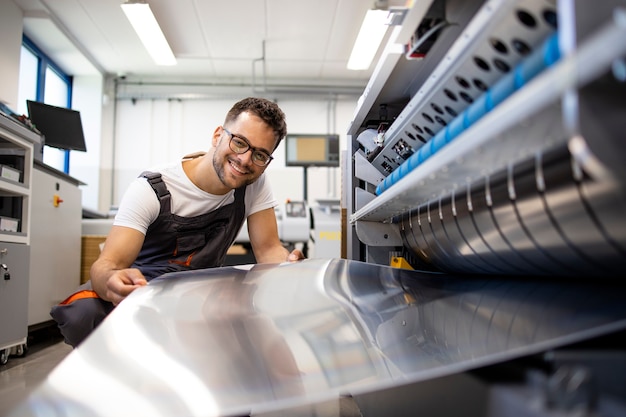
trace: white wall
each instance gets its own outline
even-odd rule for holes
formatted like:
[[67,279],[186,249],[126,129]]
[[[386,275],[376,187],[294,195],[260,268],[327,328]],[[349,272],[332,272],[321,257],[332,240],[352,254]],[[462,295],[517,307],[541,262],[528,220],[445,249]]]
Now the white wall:
[[[164,100],[121,100],[116,103],[116,125],[114,143],[114,157],[112,179],[113,188],[111,206],[117,206],[129,183],[143,171],[159,164],[176,160],[188,153],[208,150],[211,145],[211,136],[215,128],[223,123],[223,119],[236,100]],[[340,135],[340,147],[345,150],[346,132],[357,101],[343,100],[335,102],[329,99],[312,98],[304,100],[276,100],[286,115],[289,133],[316,134],[336,133]],[[266,171],[277,201],[303,200],[303,167],[285,167],[284,146],[282,142],[274,153],[275,158]],[[341,177],[340,168],[308,168],[308,201],[311,205],[318,199],[341,198]]]
[[73,85],[72,107],[81,112],[81,120],[85,137],[87,152],[70,151],[70,175],[85,184],[81,186],[83,206],[98,211],[99,201],[100,168],[98,169],[100,160],[102,136],[102,104],[103,78],[98,75],[92,76],[74,76]]
[[19,68],[23,23],[23,15],[21,9],[16,6],[12,1],[0,1],[0,101],[7,103],[12,110],[17,111],[18,88],[19,82]]

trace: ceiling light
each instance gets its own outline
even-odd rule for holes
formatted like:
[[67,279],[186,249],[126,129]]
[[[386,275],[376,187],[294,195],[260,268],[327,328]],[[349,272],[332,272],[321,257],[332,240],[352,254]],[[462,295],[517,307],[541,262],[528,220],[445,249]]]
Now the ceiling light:
[[146,49],[157,65],[176,65],[176,59],[151,10],[149,4],[143,1],[137,1],[130,0],[120,5],[124,12]]
[[365,70],[369,68],[384,37],[388,28],[388,21],[389,11],[385,10],[368,10],[362,24],[346,68],[353,70]]

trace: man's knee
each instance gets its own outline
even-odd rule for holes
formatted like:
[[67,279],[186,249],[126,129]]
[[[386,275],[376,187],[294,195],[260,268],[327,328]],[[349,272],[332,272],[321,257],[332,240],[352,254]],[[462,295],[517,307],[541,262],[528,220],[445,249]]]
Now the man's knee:
[[66,343],[74,347],[78,346],[102,321],[110,312],[114,307],[112,303],[103,300],[99,298],[89,297],[75,300],[70,303],[57,305],[52,308],[50,314],[57,323]]

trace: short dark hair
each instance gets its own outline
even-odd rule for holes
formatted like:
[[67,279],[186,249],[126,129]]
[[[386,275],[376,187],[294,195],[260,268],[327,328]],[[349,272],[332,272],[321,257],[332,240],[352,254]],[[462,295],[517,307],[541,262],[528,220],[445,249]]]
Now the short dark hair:
[[273,129],[277,141],[274,150],[278,146],[287,133],[287,128],[284,113],[277,104],[266,99],[255,97],[249,97],[236,102],[226,115],[224,124],[235,121],[240,114],[244,112],[249,112],[259,117],[269,126]]

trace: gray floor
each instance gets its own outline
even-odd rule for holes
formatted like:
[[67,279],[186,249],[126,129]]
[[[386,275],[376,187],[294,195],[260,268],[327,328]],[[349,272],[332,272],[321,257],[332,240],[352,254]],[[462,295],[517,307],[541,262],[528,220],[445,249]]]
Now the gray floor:
[[62,338],[53,331],[44,331],[33,339],[29,338],[29,347],[24,357],[10,356],[7,365],[0,365],[0,416],[5,416],[35,388],[44,380],[51,370],[71,352],[72,348],[63,342]]

